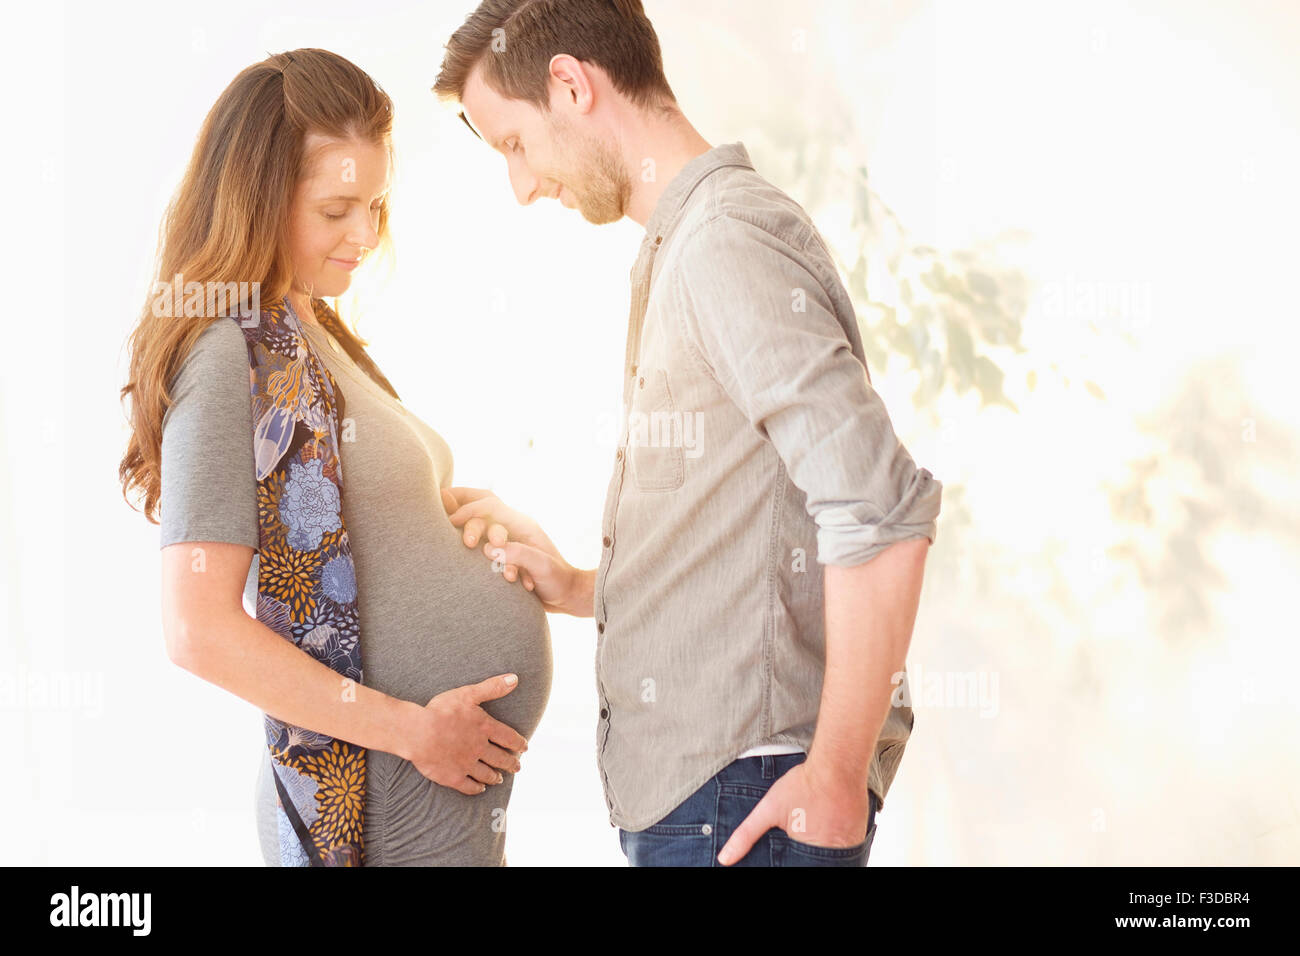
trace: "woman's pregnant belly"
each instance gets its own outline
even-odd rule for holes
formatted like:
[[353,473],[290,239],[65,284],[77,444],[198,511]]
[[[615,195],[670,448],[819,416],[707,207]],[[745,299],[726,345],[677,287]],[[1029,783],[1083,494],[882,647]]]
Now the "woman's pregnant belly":
[[537,728],[549,693],[551,674],[550,637],[546,614],[537,596],[493,570],[493,562],[478,548],[467,548],[437,503],[428,520],[398,528],[407,509],[387,502],[379,510],[393,512],[386,540],[372,542],[351,529],[361,605],[364,683],[392,696],[424,704],[441,692],[506,673],[517,673],[520,683],[508,696],[483,703],[486,710],[527,737]]
[[[423,705],[442,692],[507,673],[518,674],[519,682],[509,694],[481,704],[490,715],[529,739],[538,726],[549,696],[552,676],[551,642],[546,614],[539,600],[518,583],[507,581],[480,548],[468,549],[436,499],[427,503],[432,512],[418,521],[395,500],[368,504],[366,517],[355,532],[349,519],[359,586],[364,684],[395,697]],[[514,775],[472,797],[431,782],[408,761],[386,752],[370,751],[367,773],[367,816],[365,830],[367,865],[495,865],[502,861],[507,811]],[[382,527],[385,541],[370,539]]]
[[[343,484],[342,506],[356,569],[363,683],[388,695],[424,706],[439,693],[507,673],[517,673],[520,683],[503,698],[483,702],[484,710],[528,739],[538,726],[550,692],[552,659],[548,622],[540,601],[518,583],[507,582],[481,550],[466,548],[443,508],[439,488],[453,468],[449,447],[431,428],[370,385],[312,330],[318,352],[346,395],[346,436],[340,443]],[[373,748],[367,753],[365,865],[500,864],[503,855],[506,809],[513,777],[471,797],[431,782],[408,761]]]

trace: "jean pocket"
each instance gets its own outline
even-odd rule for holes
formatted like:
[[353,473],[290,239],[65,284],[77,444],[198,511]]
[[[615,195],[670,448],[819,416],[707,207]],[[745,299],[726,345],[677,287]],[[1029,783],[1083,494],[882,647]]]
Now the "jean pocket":
[[640,831],[621,831],[621,844],[630,866],[691,867],[709,867],[714,865],[715,848],[711,824],[656,824]]
[[667,375],[663,369],[644,368],[634,388],[628,422],[629,461],[636,487],[645,492],[670,491],[680,488],[684,482],[683,426],[681,414],[675,407],[668,384]]
[[680,837],[691,837],[695,836],[706,837],[712,835],[712,825],[708,823],[694,824],[672,824],[659,823],[650,826],[641,831],[647,834]]
[[786,834],[783,842],[786,844],[787,866],[866,866],[876,830],[876,824],[872,823],[865,838],[861,843],[847,847],[824,847],[802,842]]

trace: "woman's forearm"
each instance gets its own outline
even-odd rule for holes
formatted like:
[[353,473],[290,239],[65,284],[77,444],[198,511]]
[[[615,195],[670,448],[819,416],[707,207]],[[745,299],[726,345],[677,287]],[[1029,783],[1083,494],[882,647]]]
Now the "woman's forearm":
[[281,721],[354,743],[362,748],[383,750],[407,758],[407,720],[420,705],[404,701],[348,680],[240,609],[188,627],[172,660],[192,673],[227,690]]

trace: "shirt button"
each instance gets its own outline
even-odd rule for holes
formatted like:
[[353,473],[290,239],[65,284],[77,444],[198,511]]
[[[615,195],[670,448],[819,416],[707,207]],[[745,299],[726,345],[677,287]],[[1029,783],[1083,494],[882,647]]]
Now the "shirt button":
[[603,634],[604,628],[604,623],[600,621],[597,625],[598,634],[599,633]]
[[611,540],[609,536],[605,536],[603,539],[603,546],[607,548],[611,546]]
[[623,457],[623,451],[621,448],[616,451],[616,459],[621,461]]
[[631,375],[635,377],[637,370],[638,366],[634,364],[631,367]]
[[601,709],[600,714],[601,719],[607,719],[609,714],[608,710],[604,708]]
[[660,245],[662,241],[663,236],[657,236],[655,240],[655,242],[656,246]]
[[645,381],[644,377],[641,377],[638,384],[640,388],[644,388]]

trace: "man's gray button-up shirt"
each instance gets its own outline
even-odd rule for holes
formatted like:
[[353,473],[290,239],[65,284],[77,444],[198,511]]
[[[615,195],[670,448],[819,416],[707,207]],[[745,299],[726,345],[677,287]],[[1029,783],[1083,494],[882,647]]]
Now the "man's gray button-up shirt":
[[[904,449],[869,378],[854,309],[823,239],[802,207],[757,174],[742,143],[720,145],[691,160],[669,183],[651,215],[631,279],[622,430],[603,513],[601,558],[593,597],[597,629],[598,757],[612,825],[636,831],[655,823],[747,748],[762,743],[811,744],[819,707],[825,656],[822,564],[861,565],[897,541],[920,537],[935,540],[942,485]],[[870,766],[869,787],[883,802],[914,722],[910,707],[891,707]]]

